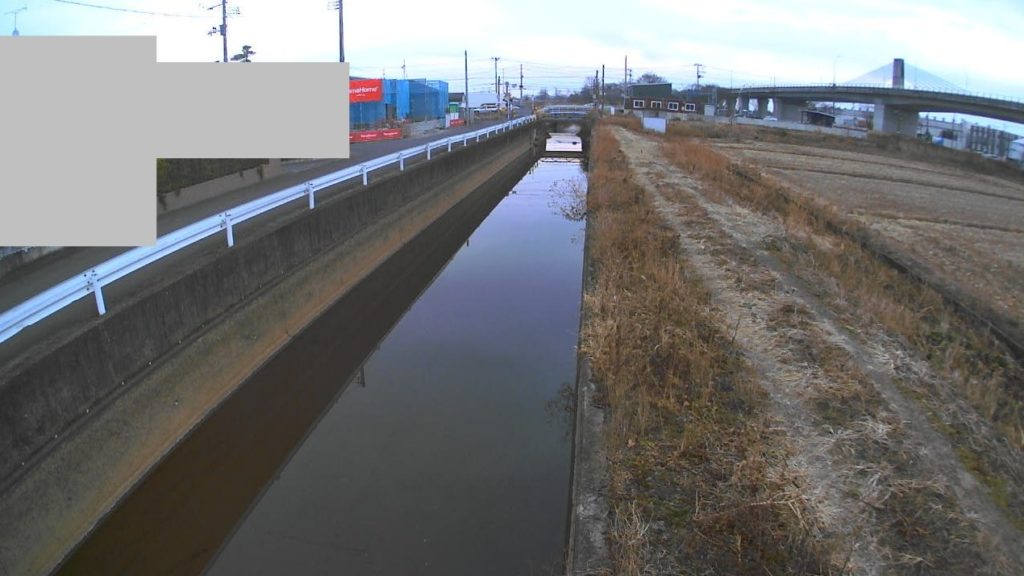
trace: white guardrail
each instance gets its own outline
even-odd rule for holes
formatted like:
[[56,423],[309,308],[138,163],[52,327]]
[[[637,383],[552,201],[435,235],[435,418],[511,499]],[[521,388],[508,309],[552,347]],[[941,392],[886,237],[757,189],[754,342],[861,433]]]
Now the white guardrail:
[[98,312],[101,316],[107,311],[101,288],[161,258],[224,230],[228,247],[234,246],[233,226],[239,223],[301,198],[308,197],[308,209],[314,209],[316,192],[354,178],[361,177],[364,185],[368,184],[369,172],[398,163],[402,171],[406,160],[424,154],[429,161],[432,151],[444,147],[450,152],[454,144],[461,143],[464,147],[483,138],[532,122],[536,116],[527,116],[501,124],[431,142],[381,157],[322,176],[246,203],[201,220],[160,237],[154,245],[134,248],[50,288],[22,303],[0,314],[0,342],[7,340],[23,329],[93,292]]

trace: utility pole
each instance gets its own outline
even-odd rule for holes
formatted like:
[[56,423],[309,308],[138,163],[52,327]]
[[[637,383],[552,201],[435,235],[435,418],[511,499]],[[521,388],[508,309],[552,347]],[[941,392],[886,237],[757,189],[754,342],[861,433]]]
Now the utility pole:
[[601,73],[601,101],[600,103],[603,109],[605,104],[606,96],[605,73],[605,66],[606,65],[602,64]]
[[497,64],[501,57],[490,57],[494,62],[495,84],[496,97],[500,102],[500,86],[497,69]]
[[[223,62],[228,62],[227,33],[227,19],[228,13],[227,4],[227,0],[222,0],[219,4],[222,14],[222,22],[218,29],[215,25],[207,34],[212,35],[219,33],[222,37]],[[236,15],[239,13],[238,8],[232,8],[231,14]],[[208,10],[213,10],[219,5],[215,5],[207,7]]]
[[628,87],[627,78],[628,80],[628,56],[626,56],[624,62],[624,71],[623,94],[623,110],[627,109],[626,108],[626,102]]
[[520,81],[519,85],[520,95],[520,106],[522,106],[523,96],[523,67],[521,63],[520,68]]
[[464,95],[463,99],[464,109],[464,113],[467,123],[471,123],[471,117],[468,105],[468,49],[464,53]]
[[228,62],[227,35],[227,13],[226,0],[222,0],[221,4],[222,14],[222,22],[221,29],[223,52],[223,61]]

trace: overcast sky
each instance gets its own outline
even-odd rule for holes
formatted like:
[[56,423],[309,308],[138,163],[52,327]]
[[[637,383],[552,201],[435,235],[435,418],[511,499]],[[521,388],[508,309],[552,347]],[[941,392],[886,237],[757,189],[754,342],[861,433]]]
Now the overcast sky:
[[[715,0],[709,3],[674,0],[585,1],[581,0],[475,0],[467,2],[344,0],[345,52],[353,75],[397,77],[409,77],[447,80],[455,92],[463,87],[463,50],[468,51],[470,91],[485,90],[494,83],[494,57],[498,57],[498,73],[515,85],[522,64],[526,91],[577,89],[604,64],[608,81],[622,81],[625,56],[635,77],[653,71],[681,87],[695,82],[695,62],[705,65],[703,81],[727,85],[847,82],[899,57],[969,91],[1024,99],[1024,0],[771,0]],[[206,33],[221,20],[217,0],[104,0],[0,0],[0,14],[27,7],[16,16],[21,35],[157,35],[158,60],[207,62],[221,59],[221,37]],[[338,14],[326,0],[236,0],[227,5],[240,11],[228,21],[229,56],[238,53],[244,43],[253,46],[255,61],[338,61]],[[9,35],[14,27],[14,15],[4,13],[0,30]],[[165,13],[148,15],[82,5]]]

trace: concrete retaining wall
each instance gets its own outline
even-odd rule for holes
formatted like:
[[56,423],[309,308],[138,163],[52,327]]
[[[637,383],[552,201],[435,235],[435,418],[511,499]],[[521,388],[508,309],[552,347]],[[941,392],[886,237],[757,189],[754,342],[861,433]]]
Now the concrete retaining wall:
[[442,118],[437,120],[433,120],[413,123],[407,127],[407,137],[416,137],[431,133],[444,128],[445,122]]
[[224,176],[172,192],[158,196],[158,213],[162,214],[186,207],[262,181],[266,179],[275,177],[282,173],[282,164],[280,159],[270,159],[269,163],[234,174]]
[[[270,233],[188,263],[189,270],[169,271],[162,284],[150,288],[82,328],[68,340],[18,367],[5,366],[0,373],[0,480],[0,485],[6,484],[37,454],[121,386],[143,371],[157,359],[173,352],[174,348],[270,283],[416,198],[422,191],[442,183],[477,163],[485,162],[508,144],[504,134],[386,178],[356,192],[320,204],[316,210],[304,212]],[[511,137],[529,139],[530,127],[515,132]]]
[[0,252],[0,278],[17,269],[43,257],[61,250],[61,247],[23,247],[19,248],[6,248]]

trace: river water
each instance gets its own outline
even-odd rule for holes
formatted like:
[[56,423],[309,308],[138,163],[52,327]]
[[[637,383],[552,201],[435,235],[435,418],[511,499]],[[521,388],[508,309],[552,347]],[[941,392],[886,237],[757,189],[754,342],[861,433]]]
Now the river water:
[[569,506],[571,385],[574,381],[583,256],[582,196],[586,185],[580,162],[547,159],[537,162],[512,190],[486,186],[437,221],[312,322],[223,402],[136,486],[59,568],[58,574],[561,574]]
[[[370,355],[263,492],[208,567],[208,574],[558,574],[564,563],[571,466],[571,393],[575,378],[583,257],[583,229],[579,203],[586,186],[580,163],[544,158],[504,197]],[[317,376],[346,379],[345,373]]]

